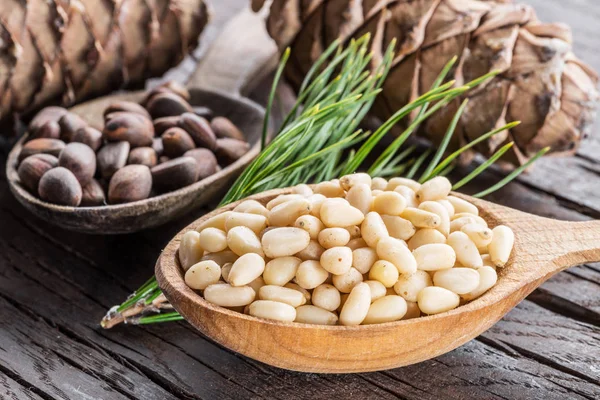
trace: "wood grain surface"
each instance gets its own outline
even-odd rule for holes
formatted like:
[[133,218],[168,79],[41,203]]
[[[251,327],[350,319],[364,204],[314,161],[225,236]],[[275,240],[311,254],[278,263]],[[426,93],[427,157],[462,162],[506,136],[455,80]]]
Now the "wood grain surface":
[[[175,233],[208,210],[200,210],[166,226],[131,235],[106,237],[66,232],[32,216],[10,195],[4,169],[8,148],[0,157],[0,398],[13,399],[233,399],[433,399],[600,399],[600,265],[585,265],[572,268],[553,277],[488,331],[452,352],[426,362],[389,371],[358,374],[327,375],[296,373],[270,367],[229,351],[206,338],[185,322],[142,327],[121,327],[105,332],[98,325],[107,308],[120,302],[150,276],[162,248]],[[528,174],[487,199],[536,214],[567,220],[584,220],[600,217],[600,179],[594,171],[600,171],[600,132],[596,129],[596,139],[585,143],[574,158],[544,161],[561,165],[550,175],[541,163]],[[594,0],[529,0],[542,19],[567,22],[573,26],[576,53],[600,71],[600,52],[598,47],[600,3]],[[245,4],[239,0],[211,1],[215,10],[214,24],[205,31],[205,45],[227,19]],[[500,172],[491,172],[464,188],[470,194],[500,178]],[[166,75],[183,80],[194,70],[194,57],[189,57],[182,66]],[[252,96],[264,102],[267,85],[260,85]],[[281,87],[281,98],[290,92]]]

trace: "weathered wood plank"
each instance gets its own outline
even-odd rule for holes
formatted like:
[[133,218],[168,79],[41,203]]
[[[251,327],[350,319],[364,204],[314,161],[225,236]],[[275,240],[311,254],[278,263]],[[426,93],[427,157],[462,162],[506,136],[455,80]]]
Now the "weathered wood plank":
[[41,397],[32,390],[37,390],[28,385],[24,386],[18,382],[14,380],[4,373],[0,371],[0,398],[11,400],[22,400],[26,399],[31,400],[43,400],[43,397]]

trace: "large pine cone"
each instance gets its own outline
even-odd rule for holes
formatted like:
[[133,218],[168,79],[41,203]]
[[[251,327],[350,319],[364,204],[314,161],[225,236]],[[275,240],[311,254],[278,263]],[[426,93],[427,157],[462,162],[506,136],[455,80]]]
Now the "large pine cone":
[[197,46],[199,36],[208,20],[208,13],[204,0],[2,0],[0,7],[0,120],[12,114],[33,111],[49,103],[67,105],[123,87],[139,85],[148,77],[160,75],[183,59],[186,54]]
[[[460,58],[449,78],[456,79],[458,85],[495,70],[501,70],[501,74],[486,84],[468,93],[469,102],[455,133],[455,146],[467,142],[508,121],[519,120],[523,123],[508,132],[497,135],[478,149],[487,156],[507,141],[514,140],[516,145],[508,160],[519,164],[547,145],[555,152],[573,152],[582,137],[587,136],[593,122],[598,94],[596,87],[598,75],[571,53],[571,33],[569,27],[562,24],[546,24],[538,21],[532,8],[504,0],[273,0],[267,24],[268,31],[280,47],[291,46],[292,52],[286,75],[297,87],[314,61],[335,38],[349,39],[371,32],[375,66],[393,38],[397,39],[395,60],[383,91],[374,109],[382,119],[428,90],[446,62],[455,54]],[[461,99],[430,119],[421,129],[421,134],[438,143],[460,103]],[[264,0],[253,0],[253,8],[258,11]]]

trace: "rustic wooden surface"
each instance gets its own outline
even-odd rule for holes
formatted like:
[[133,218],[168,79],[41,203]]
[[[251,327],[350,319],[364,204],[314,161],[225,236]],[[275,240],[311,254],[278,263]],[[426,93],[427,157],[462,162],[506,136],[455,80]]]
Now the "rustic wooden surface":
[[[226,350],[201,335],[185,322],[143,327],[123,327],[104,332],[97,323],[108,307],[121,301],[150,276],[160,250],[177,231],[207,210],[201,210],[169,225],[133,235],[109,237],[80,235],[58,229],[30,215],[9,193],[4,172],[6,153],[4,149],[0,159],[0,398],[15,399],[240,399],[255,398],[368,399],[373,398],[464,399],[600,399],[600,265],[582,265],[556,275],[488,331],[459,349],[430,361],[390,371],[349,375],[325,375],[294,373],[270,367]],[[600,217],[600,131],[594,140],[587,142],[573,158],[544,160],[529,174],[488,199],[523,210],[560,219],[581,220]],[[594,0],[563,1],[555,0],[529,0],[542,19],[569,22],[573,27],[577,54],[600,71],[600,54],[598,46],[600,3]],[[218,26],[245,3],[238,0],[212,1],[219,17],[207,32],[207,39],[214,37]],[[168,76],[181,78],[192,72],[194,63],[192,57]],[[491,172],[465,190],[472,191],[500,177]],[[264,100],[264,91],[253,96]]]

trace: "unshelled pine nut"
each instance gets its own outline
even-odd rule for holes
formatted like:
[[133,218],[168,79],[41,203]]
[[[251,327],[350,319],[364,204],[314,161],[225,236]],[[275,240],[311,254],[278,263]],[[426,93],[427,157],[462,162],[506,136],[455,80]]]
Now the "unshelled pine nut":
[[285,195],[280,195],[269,201],[266,205],[267,210],[271,211],[270,210],[279,205],[284,203],[285,202],[298,199],[302,199],[303,197],[302,195],[296,194],[287,194]]
[[379,258],[390,262],[395,265],[399,272],[403,274],[413,274],[417,269],[417,261],[406,245],[401,240],[389,237],[380,240],[377,245],[376,251]]
[[453,205],[448,200],[444,199],[442,200],[438,200],[436,201],[445,207],[448,214],[451,219],[454,216],[455,212]]
[[451,190],[452,186],[449,180],[444,177],[438,176],[422,184],[420,188],[417,192],[417,199],[421,202],[432,200],[438,200],[443,199],[447,197]]
[[486,246],[492,241],[493,235],[492,230],[486,227],[479,224],[467,224],[461,227],[461,231],[465,233],[478,248]]
[[422,228],[433,228],[437,229],[441,223],[441,219],[438,215],[428,211],[422,210],[417,208],[407,207],[400,216],[405,219],[409,220],[415,227]]
[[421,246],[426,244],[439,243],[446,243],[446,237],[438,230],[430,228],[423,228],[416,232],[407,242],[409,250],[413,250]]
[[496,227],[492,230],[493,238],[488,247],[489,254],[491,258],[492,263],[498,267],[503,267],[509,259],[514,243],[515,238],[513,231],[509,227],[502,225]]
[[431,271],[436,271],[442,269],[451,268],[454,266],[456,259],[456,255],[452,247],[446,244],[427,244],[415,249],[412,253],[416,261],[418,270]]
[[461,298],[455,293],[449,290],[440,287],[430,286],[421,290],[418,295],[418,306],[423,313],[431,315],[448,311],[458,307]]
[[267,300],[258,300],[250,304],[249,311],[250,315],[261,318],[275,320],[285,322],[293,322],[296,317],[296,309],[288,304],[275,301]]
[[311,210],[310,214],[316,217],[320,217],[320,209],[322,204],[327,198],[321,194],[312,194],[314,195],[308,197],[308,199],[311,204]]
[[261,244],[261,242],[256,234],[251,229],[244,226],[238,226],[231,229],[227,232],[227,245],[234,253],[240,256],[249,253],[255,253],[261,256],[265,255],[264,254]]
[[266,264],[263,274],[263,279],[267,285],[274,285],[283,286],[289,282],[295,277],[298,267],[302,260],[296,257],[288,256],[286,257],[281,257],[273,259]]
[[384,191],[386,188],[388,184],[387,180],[381,177],[376,177],[371,179],[371,189],[374,190],[380,190]]
[[213,261],[202,261],[195,264],[186,271],[185,276],[185,282],[190,288],[198,290],[203,290],[209,285],[217,283],[221,276],[221,267]]
[[417,318],[421,316],[421,312],[416,302],[411,302],[407,301],[407,311],[403,318],[401,319],[405,320],[410,319]]
[[340,292],[333,285],[327,284],[321,284],[313,290],[312,297],[312,304],[326,310],[331,311],[335,311],[340,305]]
[[448,236],[447,244],[453,248],[456,255],[456,260],[465,267],[472,268],[478,268],[484,265],[477,247],[465,233],[461,231],[456,231]]
[[364,247],[353,250],[352,255],[353,260],[351,265],[358,270],[362,274],[368,273],[370,269],[377,260],[377,254],[375,250],[369,247]]
[[320,216],[323,223],[328,227],[344,227],[354,225],[359,225],[363,222],[364,216],[360,210],[352,206],[344,199],[335,198],[337,199],[327,199],[322,203],[320,211]]
[[343,325],[357,325],[361,324],[367,315],[371,304],[370,286],[365,283],[358,283],[351,291],[340,313],[339,322]]
[[363,275],[359,271],[352,267],[349,271],[344,274],[340,275],[334,275],[332,278],[333,285],[342,293],[350,293],[353,288],[359,283],[363,281]]
[[296,257],[300,258],[302,261],[311,260],[320,260],[322,255],[325,250],[316,240],[311,240],[306,248],[296,253]]
[[396,187],[393,191],[398,193],[404,197],[407,203],[407,207],[415,208],[417,207],[419,202],[418,202],[415,191],[409,187],[401,185]]
[[398,270],[395,265],[388,261],[382,260],[377,260],[369,271],[369,280],[376,280],[380,282],[387,288],[392,287],[396,282],[398,280],[399,274]]
[[353,187],[358,184],[366,184],[370,188],[372,180],[369,174],[365,173],[355,173],[353,174],[346,175],[340,178],[340,184],[344,190],[348,191]]
[[362,183],[354,185],[347,193],[346,196],[346,200],[354,207],[360,210],[363,214],[367,214],[370,210],[373,199],[371,188],[367,185]]
[[484,266],[476,270],[479,275],[479,284],[477,288],[471,292],[460,296],[465,300],[469,301],[479,297],[496,284],[497,280],[497,274],[495,268]]
[[225,231],[225,223],[226,219],[233,211],[226,211],[210,218],[202,223],[196,230],[200,232],[205,229],[211,227],[219,229]]
[[325,228],[319,233],[318,238],[318,242],[323,248],[328,249],[333,247],[344,246],[349,242],[350,238],[350,233],[344,228]]
[[390,236],[399,239],[404,240],[408,240],[416,233],[416,229],[413,224],[409,221],[405,219],[398,216],[382,215],[381,217],[383,221]]
[[270,226],[282,226],[280,227],[291,225],[295,222],[298,217],[309,214],[311,206],[310,202],[304,198],[294,199],[280,204],[272,208],[269,212],[268,218]]
[[374,212],[369,212],[365,217],[361,225],[362,238],[370,247],[375,248],[380,240],[389,236],[386,226],[382,218],[378,213]]
[[341,275],[346,273],[352,266],[352,250],[347,247],[340,246],[342,247],[333,247],[327,250],[321,255],[320,262],[322,268],[335,275]]
[[299,286],[305,289],[313,289],[325,282],[329,276],[329,272],[322,267],[319,261],[312,260],[308,260],[302,262],[298,267],[296,274],[295,281]]
[[296,194],[299,194],[303,196],[307,197],[313,194],[312,190],[308,185],[304,184],[298,184],[292,188],[292,192]]
[[442,233],[447,236],[450,230],[450,218],[448,213],[445,207],[439,203],[435,201],[426,201],[419,204],[419,209],[433,213],[440,217],[440,225],[436,228]]
[[262,275],[265,268],[265,261],[263,257],[255,253],[246,253],[238,258],[233,264],[228,276],[228,282],[233,286],[240,286],[247,285]]
[[262,236],[262,247],[267,257],[272,258],[291,256],[297,253],[307,247],[310,241],[310,235],[305,231],[299,228],[289,227],[271,229]]
[[467,213],[475,215],[479,215],[479,211],[477,207],[471,203],[467,201],[457,197],[453,196],[449,196],[445,199],[450,202],[454,208],[455,213]]
[[371,292],[371,302],[383,297],[387,294],[387,290],[386,288],[382,283],[377,280],[367,280],[363,282],[367,284],[368,284],[370,288]]
[[337,315],[332,312],[323,309],[313,305],[304,305],[296,308],[296,317],[295,322],[301,323],[323,325],[336,325],[338,321]]
[[212,228],[210,227],[203,230],[199,233],[200,238],[200,242],[206,251],[213,253],[218,252],[225,250],[228,246],[227,239],[227,233],[217,228]]
[[397,321],[403,318],[407,311],[407,304],[404,298],[396,295],[388,295],[376,300],[372,303],[365,318],[362,323],[365,324],[373,324]]
[[292,282],[290,282],[283,286],[300,292],[305,296],[307,304],[310,304],[311,300],[311,293],[297,284]]
[[311,240],[317,240],[319,232],[325,228],[324,224],[322,223],[320,219],[312,215],[303,215],[296,219],[294,226],[298,228],[302,229],[308,232]]
[[327,182],[322,182],[316,185],[313,191],[316,194],[321,194],[329,198],[337,197],[341,197],[344,195],[344,191],[340,185],[338,181],[325,181]]
[[221,274],[222,278],[224,281],[229,283],[228,279],[229,273],[233,265],[233,263],[225,263],[221,268]]
[[214,253],[209,253],[203,256],[201,261],[209,260],[214,260],[217,264],[222,266],[227,263],[232,263],[237,260],[238,256],[230,250],[225,250],[220,252]]
[[442,287],[460,295],[471,292],[477,288],[479,284],[479,275],[476,269],[469,268],[452,268],[438,271],[434,273],[433,281],[435,286]]
[[226,219],[225,223],[225,227],[227,231],[237,226],[245,226],[249,228],[256,234],[260,234],[267,226],[267,218],[263,215],[246,212],[232,212]]
[[248,213],[260,215],[267,217],[268,211],[264,205],[255,200],[245,200],[235,207],[233,211],[235,212]]
[[200,238],[200,234],[195,231],[187,231],[182,237],[179,248],[178,253],[179,260],[182,268],[185,272],[193,265],[200,261],[203,255],[204,251],[201,245]]
[[406,300],[412,302],[416,302],[418,294],[423,288],[434,285],[430,275],[426,271],[418,270],[414,274],[408,275],[401,275],[398,280],[393,286],[395,293],[402,297]]
[[234,287],[226,283],[219,283],[210,285],[203,291],[204,298],[209,302],[224,307],[233,307],[244,306],[251,303],[255,297],[255,291],[249,286]]
[[395,178],[390,179],[387,186],[385,190],[390,191],[394,191],[397,187],[402,186],[407,187],[414,191],[415,192],[419,190],[421,186],[421,184],[411,179],[399,177],[395,177]]
[[266,285],[259,288],[258,295],[259,299],[264,300],[270,300],[285,303],[290,305],[293,307],[297,307],[302,305],[306,303],[306,299],[303,293],[292,289],[274,285]]

